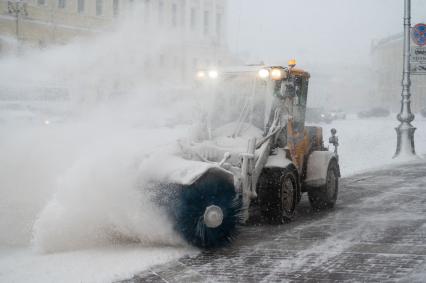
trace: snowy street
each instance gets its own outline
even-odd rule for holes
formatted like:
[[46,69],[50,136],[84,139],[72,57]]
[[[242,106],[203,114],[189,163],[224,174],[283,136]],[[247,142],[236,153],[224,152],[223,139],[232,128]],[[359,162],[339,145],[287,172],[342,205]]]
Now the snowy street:
[[426,282],[426,0],[327,0],[323,1],[243,0],[0,0],[0,283],[30,283],[249,282]]
[[[426,164],[399,167],[395,170],[374,172],[388,166],[398,166],[392,158],[395,148],[396,136],[393,127],[397,124],[393,116],[383,119],[358,119],[354,117],[327,124],[320,124],[324,129],[324,138],[328,139],[330,128],[337,128],[340,141],[339,148],[342,176],[339,195],[336,209],[326,213],[313,215],[306,196],[299,205],[296,218],[292,223],[280,226],[243,227],[239,237],[231,248],[200,255],[192,259],[184,256],[197,256],[200,251],[180,244],[169,223],[165,221],[146,204],[134,203],[136,209],[129,206],[130,201],[123,192],[123,187],[114,184],[126,184],[123,173],[111,174],[107,169],[107,164],[123,160],[133,160],[133,150],[126,154],[121,151],[126,145],[136,143],[146,131],[121,131],[125,143],[114,141],[114,156],[108,156],[105,168],[99,165],[107,157],[95,157],[88,166],[93,166],[101,178],[93,180],[80,173],[74,181],[80,186],[72,198],[79,202],[83,212],[90,211],[93,217],[88,219],[88,213],[80,215],[72,209],[73,202],[64,204],[73,217],[61,218],[60,225],[74,232],[56,238],[53,230],[45,226],[43,232],[54,237],[43,244],[49,246],[56,245],[58,251],[44,253],[37,250],[40,245],[31,241],[34,223],[39,217],[41,208],[47,205],[55,189],[46,190],[51,180],[64,174],[62,168],[73,158],[56,145],[58,140],[69,148],[73,149],[72,139],[60,129],[73,129],[73,124],[45,129],[38,133],[39,139],[46,141],[35,146],[26,136],[34,132],[23,133],[19,131],[2,139],[2,147],[9,156],[4,163],[0,181],[5,185],[13,183],[16,177],[8,171],[20,165],[20,187],[4,187],[0,207],[3,216],[0,222],[3,237],[0,247],[0,282],[26,282],[30,277],[32,282],[108,282],[129,278],[145,270],[149,271],[138,276],[144,280],[153,277],[152,270],[171,281],[185,281],[182,276],[191,276],[199,272],[203,277],[194,280],[210,276],[217,270],[223,280],[232,279],[229,274],[240,274],[242,279],[262,279],[263,274],[278,278],[296,279],[303,274],[313,278],[326,278],[330,276],[349,276],[350,272],[361,275],[373,267],[378,276],[390,275],[387,268],[397,263],[399,267],[408,266],[398,271],[403,278],[416,271],[425,258],[425,198],[422,193],[426,182],[424,175]],[[112,243],[103,239],[108,231],[101,230],[96,233],[87,230],[84,220],[92,226],[121,228],[125,223],[129,227],[123,230],[123,235],[137,235],[140,240],[135,243],[119,239]],[[416,133],[416,149],[419,156],[426,155],[426,134],[423,130],[426,126],[426,120],[419,115],[413,124],[420,130]],[[121,225],[98,216],[111,211],[110,217],[121,217]],[[164,129],[152,137],[169,135],[170,143],[178,134],[171,134],[171,129]],[[105,179],[113,181],[106,199],[104,183]],[[36,183],[32,177],[35,167],[42,173]],[[403,182],[402,178],[414,176],[413,183]],[[136,224],[130,217],[137,211],[139,219]],[[253,268],[246,268],[247,264],[258,269],[262,268],[260,273],[253,272]],[[84,190],[93,190],[93,197],[87,197]],[[46,158],[42,166],[35,165],[40,158]],[[29,157],[23,154],[31,149],[34,154]],[[14,140],[22,136],[21,143],[15,144]],[[170,267],[160,266],[172,262]],[[99,132],[92,138],[104,135]],[[157,264],[161,267],[148,269]],[[126,187],[124,192],[133,190]],[[114,211],[109,210],[113,203]],[[60,156],[61,162],[55,160]],[[391,251],[388,255],[381,254]],[[174,269],[184,269],[178,272]]]
[[205,252],[195,257],[185,257],[171,263],[154,267],[124,282],[279,282],[287,281],[300,282],[339,282],[346,280],[353,282],[424,282],[426,267],[426,197],[424,193],[426,178],[426,162],[422,161],[406,165],[389,167],[378,171],[356,175],[342,180],[340,196],[335,210],[321,213],[313,213],[306,198],[303,199],[297,211],[296,219],[290,224],[279,226],[242,227],[240,236],[231,248],[226,248],[219,251]]

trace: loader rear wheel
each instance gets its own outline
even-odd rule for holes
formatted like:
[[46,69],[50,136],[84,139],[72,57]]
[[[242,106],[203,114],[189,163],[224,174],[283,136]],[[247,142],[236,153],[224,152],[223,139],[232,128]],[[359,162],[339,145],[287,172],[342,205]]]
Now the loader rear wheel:
[[315,210],[321,210],[331,208],[333,208],[336,202],[338,193],[338,185],[339,171],[337,163],[334,159],[329,164],[327,172],[326,180],[326,184],[320,187],[316,188],[311,188],[308,193],[309,198],[311,206]]
[[261,210],[263,221],[273,224],[281,224],[292,220],[294,214],[297,201],[297,187],[298,183],[295,174],[290,170],[284,169],[265,169],[260,177],[258,189],[260,210]]

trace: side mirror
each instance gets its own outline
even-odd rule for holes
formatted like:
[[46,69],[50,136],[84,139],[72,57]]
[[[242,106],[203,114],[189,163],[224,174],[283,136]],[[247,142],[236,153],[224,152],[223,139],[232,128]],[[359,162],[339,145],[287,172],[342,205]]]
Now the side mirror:
[[337,151],[339,144],[339,140],[337,136],[336,137],[337,130],[334,128],[332,128],[331,131],[331,135],[332,135],[329,139],[329,143],[332,144],[333,144],[334,148],[334,152],[337,156],[338,152]]

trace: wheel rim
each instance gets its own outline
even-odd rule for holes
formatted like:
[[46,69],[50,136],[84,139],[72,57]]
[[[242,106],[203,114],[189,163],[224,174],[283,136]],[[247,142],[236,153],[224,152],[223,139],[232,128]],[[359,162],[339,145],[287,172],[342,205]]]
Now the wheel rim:
[[281,201],[283,209],[285,212],[290,213],[294,210],[294,196],[295,186],[294,182],[291,177],[286,177],[283,183],[282,193],[282,197]]
[[335,197],[336,187],[336,180],[337,180],[335,172],[332,168],[330,168],[327,177],[327,194],[329,199],[333,199]]

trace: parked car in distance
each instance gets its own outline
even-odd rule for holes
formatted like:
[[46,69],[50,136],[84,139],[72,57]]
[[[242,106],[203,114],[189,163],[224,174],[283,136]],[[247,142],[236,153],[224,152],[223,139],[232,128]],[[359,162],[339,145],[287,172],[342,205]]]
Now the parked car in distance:
[[371,109],[359,112],[358,115],[359,118],[363,118],[380,117],[387,117],[390,115],[390,111],[384,108],[378,107],[376,107]]
[[322,108],[307,108],[306,115],[306,122],[311,123],[318,123],[323,122],[328,124],[332,122],[333,121],[333,117],[331,113],[326,111]]
[[342,120],[346,119],[346,112],[342,111],[344,110],[339,109],[338,110],[334,110],[330,111],[331,117],[334,119],[332,120],[342,119]]

